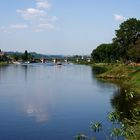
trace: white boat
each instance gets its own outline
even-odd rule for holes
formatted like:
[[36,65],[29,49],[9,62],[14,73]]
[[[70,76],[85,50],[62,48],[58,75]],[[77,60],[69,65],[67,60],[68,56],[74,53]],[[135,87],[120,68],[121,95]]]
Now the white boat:
[[24,62],[24,64],[29,64],[30,62],[31,61],[28,61]]

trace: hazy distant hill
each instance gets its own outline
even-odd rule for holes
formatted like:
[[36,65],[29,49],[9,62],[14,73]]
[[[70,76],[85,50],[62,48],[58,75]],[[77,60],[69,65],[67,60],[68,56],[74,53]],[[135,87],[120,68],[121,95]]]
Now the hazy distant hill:
[[[64,58],[64,55],[53,55],[45,54],[41,54],[34,52],[29,52],[35,59],[44,58]],[[24,52],[19,52],[7,51],[9,52],[4,52],[8,55],[14,55],[12,54],[22,55],[23,53]]]

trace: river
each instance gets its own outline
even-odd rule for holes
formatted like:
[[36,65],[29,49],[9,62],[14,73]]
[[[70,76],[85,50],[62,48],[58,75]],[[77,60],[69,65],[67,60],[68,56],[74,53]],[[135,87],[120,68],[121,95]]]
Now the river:
[[[111,125],[107,118],[108,112],[112,111],[111,100],[118,89],[116,85],[104,82],[99,80],[95,77],[94,70],[89,66],[78,65],[68,64],[61,66],[55,66],[52,64],[29,64],[25,65],[15,65],[1,66],[0,69],[0,139],[3,140],[73,140],[75,136],[79,133],[83,132],[90,135],[94,132],[91,132],[89,126],[91,121],[100,121],[107,131]],[[100,140],[105,136],[96,134],[96,138]]]

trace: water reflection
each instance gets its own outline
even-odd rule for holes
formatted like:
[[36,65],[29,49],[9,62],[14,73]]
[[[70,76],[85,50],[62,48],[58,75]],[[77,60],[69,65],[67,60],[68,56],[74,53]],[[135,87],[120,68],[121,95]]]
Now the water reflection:
[[[101,120],[108,127],[108,122],[106,119],[106,113],[112,109],[110,102],[110,98],[112,94],[118,88],[115,85],[103,82],[95,78],[91,67],[87,66],[68,65],[60,67],[44,64],[30,64],[28,65],[11,65],[0,70],[1,77],[0,82],[0,123],[2,127],[0,127],[0,139],[7,140],[18,140],[18,138],[22,140],[26,139],[27,140],[49,139],[53,140],[58,139],[65,139],[70,140],[74,137],[77,132],[85,131],[86,133],[88,130],[88,124],[93,120]],[[102,136],[98,136],[98,139],[102,139]]]
[[[121,87],[121,81],[109,81],[116,84],[117,84],[119,88],[116,88],[112,97],[110,100],[110,102],[114,111],[112,112],[115,114],[117,114],[117,120],[118,122],[123,124],[125,128],[123,133],[125,134],[124,136],[129,139],[135,139],[139,140],[140,138],[140,95],[137,94],[131,89]],[[95,78],[96,74],[100,74],[100,73],[104,72],[105,69],[101,69],[97,67],[93,67],[92,70],[93,78]],[[99,82],[103,84],[100,85],[106,85],[108,84],[104,81],[100,80],[96,81],[99,83]]]
[[8,65],[3,65],[5,66],[0,66],[0,80],[3,80],[3,78],[5,75],[6,74]]
[[45,110],[40,107],[42,106],[38,107],[37,107],[33,104],[29,104],[27,107],[26,112],[29,117],[34,117],[37,123],[38,122],[47,122],[49,119],[49,112],[48,112]]
[[[138,102],[140,102],[140,96],[136,94],[136,95],[132,97],[134,98],[130,98],[130,93],[133,92],[132,89],[125,88],[121,87],[121,81],[111,81],[113,84],[113,82],[117,84],[118,86],[114,92],[112,98],[110,100],[112,106],[115,111],[120,113],[120,121],[123,120],[125,119],[123,118],[132,119],[133,119],[133,110],[134,110],[137,105],[138,107]],[[92,70],[93,79],[95,78],[96,74],[99,74],[105,71],[105,69],[103,68],[97,67],[93,67]],[[99,82],[103,84],[98,84],[104,86],[108,85],[106,81],[100,79],[100,80],[96,81],[99,83]],[[139,117],[140,119],[140,116]]]
[[28,69],[29,65],[22,65],[22,67],[25,73],[24,76],[25,74],[25,79],[27,82],[28,73]]
[[[46,87],[42,87],[42,86],[44,83],[37,81],[33,81],[35,82],[30,83],[30,85],[26,86],[26,90],[25,94],[21,96],[21,105],[23,105],[24,109],[28,116],[29,117],[33,118],[36,122],[44,122],[44,123],[51,119],[51,113],[53,110],[55,106],[55,98],[52,90],[46,84]],[[32,88],[32,89],[29,88],[33,87]]]
[[123,88],[120,88],[116,91],[115,92],[111,100],[112,107],[113,107],[115,111],[120,112],[121,116],[120,117],[121,120],[125,118],[130,119],[132,120],[133,118],[133,111],[137,105],[137,104],[140,100],[140,96],[137,95],[137,96],[132,95],[134,96],[133,98],[129,97],[131,96],[129,93],[132,91],[128,89],[127,90]]
[[93,76],[94,75],[104,73],[106,70],[106,68],[97,66],[93,66],[92,69]]
[[136,94],[133,93],[131,89],[127,89],[121,88],[117,91],[115,92],[111,100],[112,108],[113,106],[114,110],[118,115],[118,120],[123,123],[125,128],[126,138],[131,139],[135,139],[139,140],[140,138],[140,103],[139,105],[140,100],[140,96]]
[[97,84],[97,85],[101,87],[102,89],[102,87],[107,88],[109,88],[111,86],[115,89],[116,93],[119,86],[116,86],[116,84],[112,82],[110,82],[106,80],[99,78],[98,79],[96,78],[97,74],[100,74],[106,71],[106,69],[105,68],[97,67],[91,67],[91,68],[92,77],[95,84],[95,79]]

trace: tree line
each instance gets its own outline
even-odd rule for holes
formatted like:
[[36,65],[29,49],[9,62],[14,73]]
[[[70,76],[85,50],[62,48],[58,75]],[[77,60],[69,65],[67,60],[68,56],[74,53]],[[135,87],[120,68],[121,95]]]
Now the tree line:
[[1,51],[1,48],[0,50],[0,62],[5,62],[13,60],[16,61],[20,61],[18,60],[24,61],[24,62],[33,60],[33,56],[30,52],[29,54],[27,50],[26,49],[24,53],[18,53],[20,52],[15,53],[17,52],[13,53],[8,53],[10,54]]
[[100,44],[97,48],[92,51],[91,55],[92,59],[96,62],[114,62],[118,61],[127,62],[140,62],[140,20],[139,20],[135,18],[131,18],[125,21],[121,24],[120,25],[118,30],[115,30],[116,36],[116,37],[112,39],[112,43],[106,44]]

